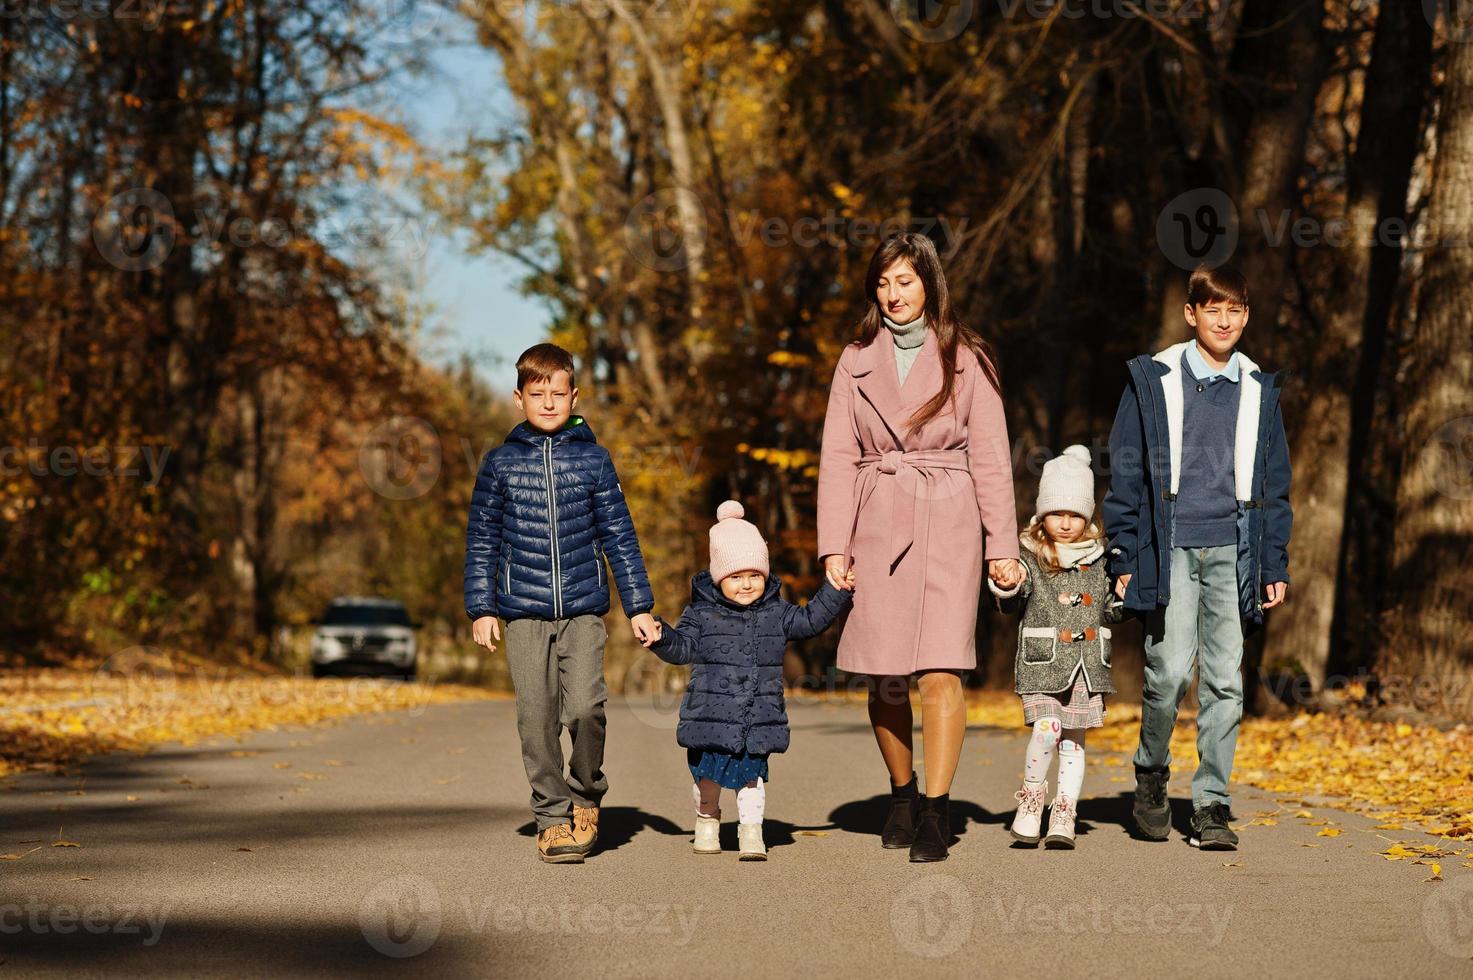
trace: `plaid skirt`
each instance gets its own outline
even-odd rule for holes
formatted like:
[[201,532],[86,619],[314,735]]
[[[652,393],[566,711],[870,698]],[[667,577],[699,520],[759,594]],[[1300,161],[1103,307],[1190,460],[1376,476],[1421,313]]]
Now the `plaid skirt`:
[[1084,729],[1102,727],[1104,714],[1103,695],[1089,692],[1082,669],[1076,675],[1067,704],[1062,701],[1063,691],[1052,693],[1031,693],[1020,695],[1023,702],[1025,724],[1030,725],[1041,719],[1058,719],[1062,729]]

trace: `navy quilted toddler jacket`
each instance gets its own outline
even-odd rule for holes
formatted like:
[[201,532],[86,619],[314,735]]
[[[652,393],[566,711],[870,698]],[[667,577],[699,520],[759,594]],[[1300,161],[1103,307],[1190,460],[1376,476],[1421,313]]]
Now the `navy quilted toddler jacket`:
[[781,580],[769,574],[763,596],[747,607],[727,599],[706,570],[693,577],[691,601],[674,627],[660,620],[664,635],[650,648],[668,664],[694,664],[682,705],[676,740],[683,747],[700,750],[718,750],[733,754],[764,755],[787,750],[790,736],[785,707],[782,668],[787,641],[812,638],[826,630],[848,605],[852,594],[835,588],[826,580],[808,605],[798,606],[780,598]]

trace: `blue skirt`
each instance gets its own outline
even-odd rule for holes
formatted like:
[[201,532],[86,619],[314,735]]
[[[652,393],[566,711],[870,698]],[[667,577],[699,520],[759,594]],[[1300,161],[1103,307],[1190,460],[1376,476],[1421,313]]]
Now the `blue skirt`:
[[708,779],[725,788],[740,789],[760,776],[764,782],[769,781],[768,757],[764,755],[751,756],[745,753],[734,755],[718,750],[706,750],[688,749],[688,764],[694,780]]

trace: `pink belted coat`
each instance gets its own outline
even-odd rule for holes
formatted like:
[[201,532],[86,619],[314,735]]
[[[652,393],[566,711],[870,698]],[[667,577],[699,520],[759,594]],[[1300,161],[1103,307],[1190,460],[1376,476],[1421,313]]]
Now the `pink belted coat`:
[[833,378],[823,434],[818,485],[818,555],[845,554],[853,557],[856,583],[853,605],[838,646],[838,666],[851,673],[899,675],[929,669],[967,670],[976,667],[976,625],[986,560],[1019,557],[1016,505],[1003,403],[970,348],[959,348],[953,405],[913,433],[907,433],[906,421],[941,388],[942,366],[936,334],[930,329],[903,386],[899,382],[892,338],[885,330],[867,348],[851,343],[842,353]]

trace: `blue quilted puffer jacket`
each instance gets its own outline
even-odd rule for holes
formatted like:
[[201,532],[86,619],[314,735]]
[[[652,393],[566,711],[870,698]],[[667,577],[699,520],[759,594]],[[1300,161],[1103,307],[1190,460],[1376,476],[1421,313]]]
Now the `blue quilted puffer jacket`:
[[632,520],[611,458],[582,417],[573,416],[564,428],[548,436],[524,422],[513,428],[502,445],[485,454],[474,487],[467,531],[464,591],[466,613],[472,620],[488,615],[510,620],[525,618],[565,619],[584,614],[603,615],[610,607],[605,558],[612,568],[625,614],[631,617],[653,609],[653,598]]
[[691,601],[674,628],[660,619],[663,635],[651,648],[666,663],[695,665],[682,703],[676,741],[685,748],[763,755],[787,750],[790,735],[785,708],[782,668],[787,641],[816,637],[831,625],[849,603],[852,595],[825,582],[807,606],[794,605],[780,597],[781,583],[777,575],[769,576],[763,597],[746,607],[727,599],[706,570],[693,577]]

